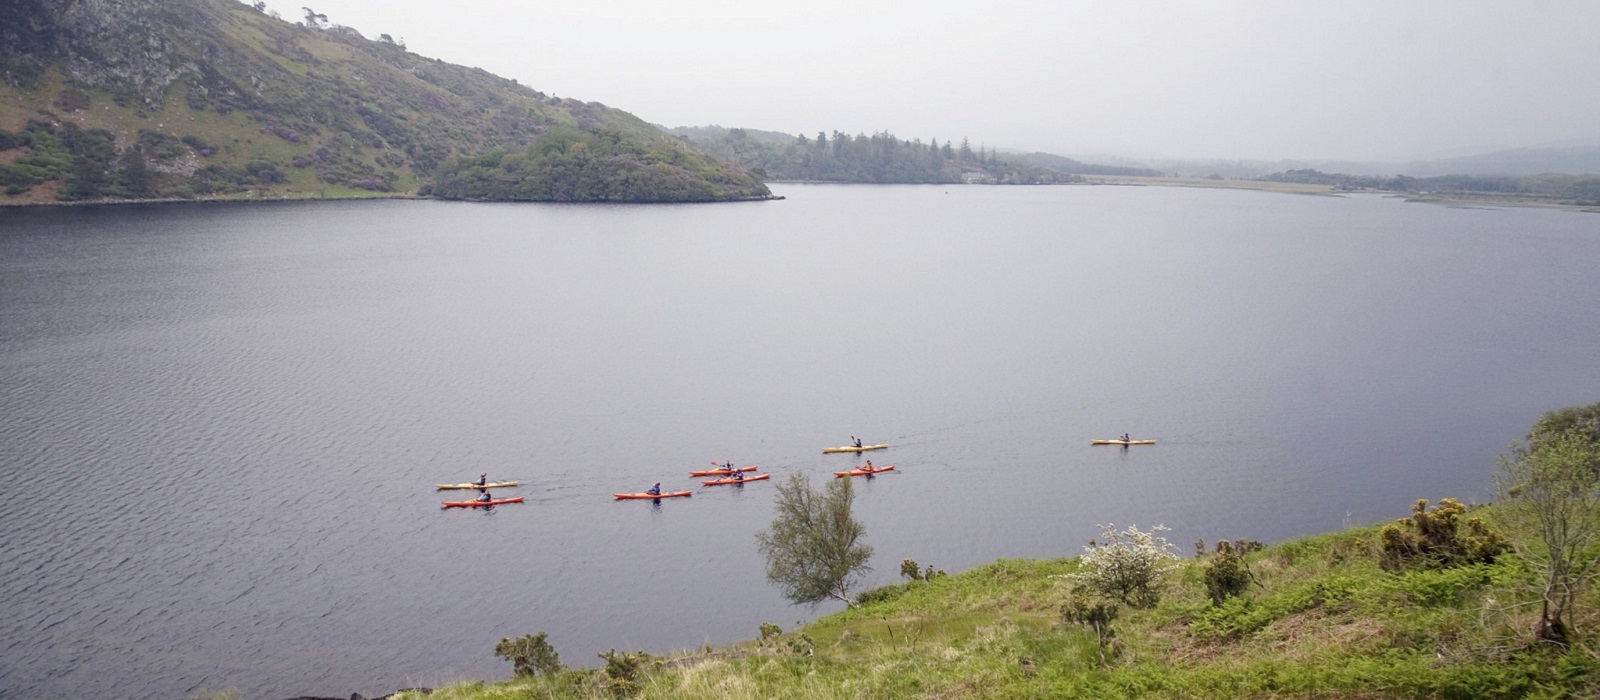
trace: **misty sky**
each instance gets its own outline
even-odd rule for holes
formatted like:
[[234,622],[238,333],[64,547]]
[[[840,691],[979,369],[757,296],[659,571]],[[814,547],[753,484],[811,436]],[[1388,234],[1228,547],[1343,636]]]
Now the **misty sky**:
[[1077,155],[1399,160],[1459,155],[1507,147],[1600,144],[1600,2],[1523,0],[1509,2],[1392,0],[1141,1],[1137,0],[1011,2],[774,0],[268,0],[268,7],[292,22],[303,18],[303,4],[372,38],[387,32],[419,54],[488,70],[553,95],[603,102],[665,126],[724,125],[793,133],[889,131],[902,138],[971,139],[973,145]]

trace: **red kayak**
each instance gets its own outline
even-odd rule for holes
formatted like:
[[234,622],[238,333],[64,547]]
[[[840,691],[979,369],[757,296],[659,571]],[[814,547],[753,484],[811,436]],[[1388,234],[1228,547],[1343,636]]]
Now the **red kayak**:
[[524,501],[523,497],[513,497],[515,498],[497,499],[484,501],[442,502],[445,508],[458,507],[472,507],[489,506],[513,503],[520,503]]
[[658,494],[652,494],[643,492],[639,493],[617,493],[613,494],[615,498],[619,500],[626,499],[656,499],[680,497],[688,497],[692,495],[692,491],[681,491],[677,492],[665,492]]
[[858,468],[848,471],[833,472],[838,477],[871,475],[877,473],[889,471],[895,469],[895,465],[891,465],[883,467],[876,467],[872,469]]
[[771,474],[761,474],[737,479],[729,478],[707,481],[701,483],[708,486],[716,485],[737,484],[752,481],[764,480],[770,478]]
[[734,470],[724,469],[718,469],[702,471],[689,471],[690,476],[697,477],[714,476],[731,475],[734,471],[743,472],[755,471],[758,467],[754,466],[748,466]]

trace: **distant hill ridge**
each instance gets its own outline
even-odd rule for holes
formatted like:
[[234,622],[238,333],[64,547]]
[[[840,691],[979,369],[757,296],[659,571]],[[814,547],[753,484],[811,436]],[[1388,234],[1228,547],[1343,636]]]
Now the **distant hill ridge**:
[[237,196],[303,197],[419,194],[458,198],[569,201],[708,201],[770,197],[769,189],[749,173],[698,152],[627,112],[591,102],[556,98],[487,72],[419,56],[384,35],[377,41],[308,13],[306,24],[290,24],[255,7],[228,0],[6,0],[0,11],[0,202]]

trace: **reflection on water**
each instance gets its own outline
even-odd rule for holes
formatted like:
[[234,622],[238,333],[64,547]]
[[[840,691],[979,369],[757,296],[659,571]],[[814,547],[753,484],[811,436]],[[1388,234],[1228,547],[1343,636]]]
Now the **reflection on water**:
[[[1076,555],[1102,522],[1173,527],[1172,537],[1278,539],[1403,515],[1414,498],[1486,498],[1495,455],[1546,409],[1595,401],[1600,342],[1600,217],[1536,210],[1462,211],[1375,198],[1319,198],[1184,189],[784,186],[785,201],[711,206],[520,206],[399,201],[0,210],[0,518],[1,697],[183,696],[198,688],[240,687],[248,697],[368,693],[510,674],[491,652],[495,640],[543,631],[572,664],[608,648],[664,651],[751,637],[764,620],[787,626],[832,608],[791,608],[767,582],[753,535],[771,521],[773,482],[703,488],[685,472],[728,459],[783,479],[798,472],[818,484],[864,459],[819,451],[852,435],[893,445],[873,458],[897,470],[854,482],[881,584],[909,557],[953,572],[1001,557]],[[519,479],[525,503],[444,513],[433,484],[472,478]],[[655,482],[696,495],[639,508],[611,497]],[[1131,432],[1159,444],[1110,450],[1088,442]]]

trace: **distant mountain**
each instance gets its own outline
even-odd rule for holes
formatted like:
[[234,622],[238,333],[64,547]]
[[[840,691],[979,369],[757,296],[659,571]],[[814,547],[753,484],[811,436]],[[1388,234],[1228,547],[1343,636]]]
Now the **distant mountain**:
[[707,201],[771,196],[759,179],[692,148],[626,112],[595,103],[556,98],[489,73],[413,54],[385,34],[375,41],[308,11],[304,25],[284,22],[258,2],[254,7],[230,0],[2,0],[0,12],[0,202],[237,196],[304,197],[411,193],[455,198],[574,201]]

